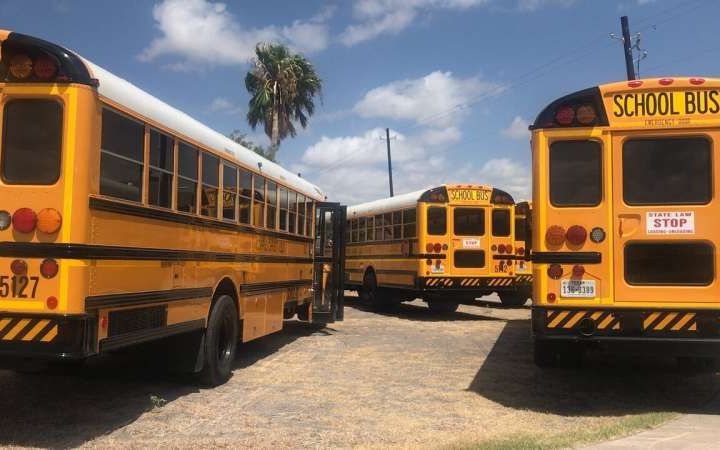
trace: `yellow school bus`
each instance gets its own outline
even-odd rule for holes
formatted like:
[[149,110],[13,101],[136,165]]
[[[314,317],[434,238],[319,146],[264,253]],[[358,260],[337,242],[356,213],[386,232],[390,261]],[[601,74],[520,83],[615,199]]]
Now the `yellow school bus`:
[[516,203],[515,208],[514,230],[515,236],[515,252],[518,257],[515,267],[516,281],[518,291],[527,299],[532,296],[532,264],[527,258],[529,252],[526,246],[530,242],[531,218],[531,214],[532,202],[524,201]]
[[720,191],[720,158],[713,152],[720,139],[720,79],[679,77],[625,81],[598,86],[562,97],[545,108],[531,127],[533,160],[533,252],[534,291],[532,317],[536,363],[547,366],[562,361],[577,361],[586,349],[595,347],[606,351],[641,353],[656,352],[684,357],[714,357],[720,349],[720,285],[717,279],[720,205],[714,194]]
[[497,292],[505,305],[524,303],[527,297],[521,299],[517,291],[514,273],[515,262],[513,222],[514,218],[514,200],[508,193],[490,186],[449,184],[348,207],[346,229],[346,287],[359,292],[362,301],[377,309],[387,308],[400,302],[423,298],[431,310],[443,312],[454,312],[460,303],[472,303],[478,297]]
[[200,374],[207,384],[218,385],[229,378],[238,340],[248,341],[283,329],[283,319],[298,315],[300,319],[327,322],[342,318],[342,249],[343,207],[323,202],[324,193],[311,183],[266,160],[124,80],[58,45],[15,32],[1,31],[0,80],[1,147],[0,160],[0,365],[13,368],[34,361],[80,360],[128,346],[162,339],[174,361]]

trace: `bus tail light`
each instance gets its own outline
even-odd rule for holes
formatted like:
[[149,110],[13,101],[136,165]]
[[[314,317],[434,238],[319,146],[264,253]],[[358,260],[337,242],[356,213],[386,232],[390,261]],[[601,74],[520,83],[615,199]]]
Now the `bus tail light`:
[[505,246],[505,250],[508,255],[511,255],[513,251],[513,249],[512,245],[509,244]]
[[46,299],[46,305],[48,309],[56,309],[58,305],[58,301],[57,297],[53,296],[51,296]]
[[27,272],[28,266],[26,262],[26,261],[18,259],[12,261],[11,266],[11,272],[15,275],[23,275]]
[[427,259],[426,262],[427,265],[430,266],[434,263],[433,262],[432,259]]
[[642,86],[643,82],[642,80],[632,80],[627,82],[628,86],[632,88],[636,88]]
[[705,83],[705,79],[703,78],[690,78],[689,81],[690,84],[695,85],[700,85]]
[[25,233],[30,233],[34,231],[37,224],[37,216],[35,212],[31,209],[27,208],[20,208],[13,214],[12,219],[13,228],[20,232]]
[[552,246],[559,246],[563,244],[565,240],[566,233],[564,228],[558,225],[552,225],[547,229],[545,238],[547,243]]
[[46,56],[41,56],[36,58],[33,64],[33,72],[39,79],[44,80],[49,80],[54,77],[58,70],[58,66],[50,57]]
[[658,79],[658,83],[663,86],[667,86],[672,84],[674,81],[674,79],[670,78],[663,78],[659,80]]
[[40,272],[43,277],[47,279],[54,278],[57,274],[59,270],[59,266],[56,260],[49,258],[44,260],[43,260],[40,266]]
[[433,247],[434,252],[436,253],[440,253],[442,249],[442,247],[440,243],[435,243]]
[[585,270],[584,266],[580,265],[575,265],[572,270],[572,274],[573,278],[580,278],[585,274]]
[[556,294],[552,293],[548,293],[547,296],[547,301],[551,303],[554,303],[556,299]]
[[505,246],[503,244],[499,244],[501,245],[498,245],[497,249],[500,254],[504,254],[505,252]]
[[575,110],[570,106],[562,106],[557,110],[555,114],[555,118],[556,122],[560,125],[564,125],[565,126],[570,125],[574,122],[575,118]]
[[520,255],[524,255],[525,253],[525,249],[522,247],[520,247],[516,249],[517,254]]
[[595,243],[599,243],[605,240],[606,235],[605,231],[601,228],[600,227],[596,227],[591,230],[590,235],[590,240]]
[[2,210],[4,211],[0,211],[0,230],[6,230],[10,225],[12,221],[12,218],[9,212]]
[[432,253],[434,248],[433,244],[431,243],[427,243],[426,246],[426,252],[428,253]]
[[597,113],[592,105],[582,105],[577,109],[576,114],[576,118],[579,123],[583,125],[591,125],[596,122],[597,118]]
[[24,54],[16,54],[10,58],[9,65],[9,71],[12,76],[13,77],[18,80],[23,80],[27,78],[32,74],[32,70],[33,64],[31,59],[28,55]]
[[561,266],[558,264],[552,264],[548,267],[547,272],[548,276],[552,279],[556,280],[561,278],[563,274],[563,270]]
[[497,245],[493,244],[491,247],[492,252],[493,251],[497,251],[498,249]]
[[38,230],[44,233],[48,234],[52,234],[56,232],[61,228],[62,220],[61,214],[55,209],[51,208],[47,208],[42,210],[38,213],[37,226]]
[[578,246],[582,245],[586,240],[587,236],[587,232],[585,228],[579,225],[572,225],[567,231],[566,238],[569,243],[573,245]]

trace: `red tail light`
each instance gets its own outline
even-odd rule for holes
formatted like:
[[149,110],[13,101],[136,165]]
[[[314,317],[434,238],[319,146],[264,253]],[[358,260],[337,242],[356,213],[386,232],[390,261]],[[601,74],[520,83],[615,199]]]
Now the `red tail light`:
[[435,243],[433,247],[434,252],[438,253],[441,252],[442,248],[441,244],[439,243]]
[[674,81],[674,79],[670,78],[663,78],[658,81],[659,84],[664,86],[671,85]]
[[513,250],[513,249],[512,245],[509,244],[505,246],[505,250],[507,254],[512,254]]
[[37,216],[35,212],[31,209],[27,208],[19,208],[13,215],[12,219],[13,227],[18,231],[24,233],[30,233],[34,231],[37,223]]
[[48,279],[53,278],[56,276],[59,270],[59,266],[56,260],[48,258],[48,259],[43,260],[40,266],[40,272],[43,277]]
[[548,267],[547,272],[548,276],[552,279],[556,280],[562,277],[563,273],[563,271],[562,267],[558,264],[552,264]]
[[643,82],[644,81],[638,80],[633,80],[628,82],[628,86],[632,88],[636,88],[642,86]]
[[44,80],[48,80],[54,77],[57,72],[58,68],[56,63],[50,57],[44,56],[39,56],[34,62],[33,66],[33,70],[35,74],[39,79]]
[[575,265],[572,270],[572,276],[575,278],[580,278],[585,274],[585,270],[584,266],[580,265]]
[[556,300],[556,294],[552,293],[548,293],[547,296],[547,298],[548,302],[552,303],[553,302]]
[[559,108],[556,112],[555,117],[556,122],[561,125],[571,125],[575,119],[575,111],[572,107],[568,106],[564,106]]
[[430,253],[433,252],[434,247],[432,243],[427,243],[426,246],[426,252]]
[[11,270],[14,275],[22,275],[26,273],[28,268],[27,263],[23,260],[17,259],[12,261],[11,266]]
[[573,225],[568,229],[566,237],[569,243],[577,246],[581,245],[586,241],[587,237],[587,232],[585,228],[581,226],[577,225]]
[[553,225],[547,229],[545,238],[547,243],[552,246],[559,246],[563,244],[565,240],[566,233],[564,228],[557,225]]
[[690,84],[695,85],[700,85],[705,83],[705,79],[701,78],[690,78],[689,81]]
[[46,305],[48,309],[53,309],[57,308],[58,304],[58,300],[55,296],[51,296],[46,299]]
[[522,255],[526,254],[525,253],[525,249],[523,247],[519,247],[517,250],[517,254]]
[[506,247],[502,244],[500,244],[497,248],[499,253],[502,254],[504,254],[506,249],[504,248]]
[[427,259],[426,261],[426,265],[431,266],[433,263],[432,259]]

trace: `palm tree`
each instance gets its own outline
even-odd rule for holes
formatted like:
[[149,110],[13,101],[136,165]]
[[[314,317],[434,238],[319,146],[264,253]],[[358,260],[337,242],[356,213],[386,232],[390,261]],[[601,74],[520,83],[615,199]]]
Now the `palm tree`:
[[256,46],[254,64],[245,77],[246,88],[251,95],[247,119],[253,130],[261,123],[271,142],[271,146],[277,150],[281,140],[289,136],[294,137],[296,133],[294,122],[299,122],[304,129],[307,125],[308,119],[315,111],[314,97],[321,94],[321,81],[311,63],[301,55],[292,53],[285,45],[261,43]]

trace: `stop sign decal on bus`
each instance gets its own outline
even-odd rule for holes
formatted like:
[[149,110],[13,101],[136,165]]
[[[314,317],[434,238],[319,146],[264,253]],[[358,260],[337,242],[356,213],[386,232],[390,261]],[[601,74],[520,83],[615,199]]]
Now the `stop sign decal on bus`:
[[694,221],[694,212],[690,211],[684,212],[647,212],[646,217],[646,228],[647,234],[695,234]]

